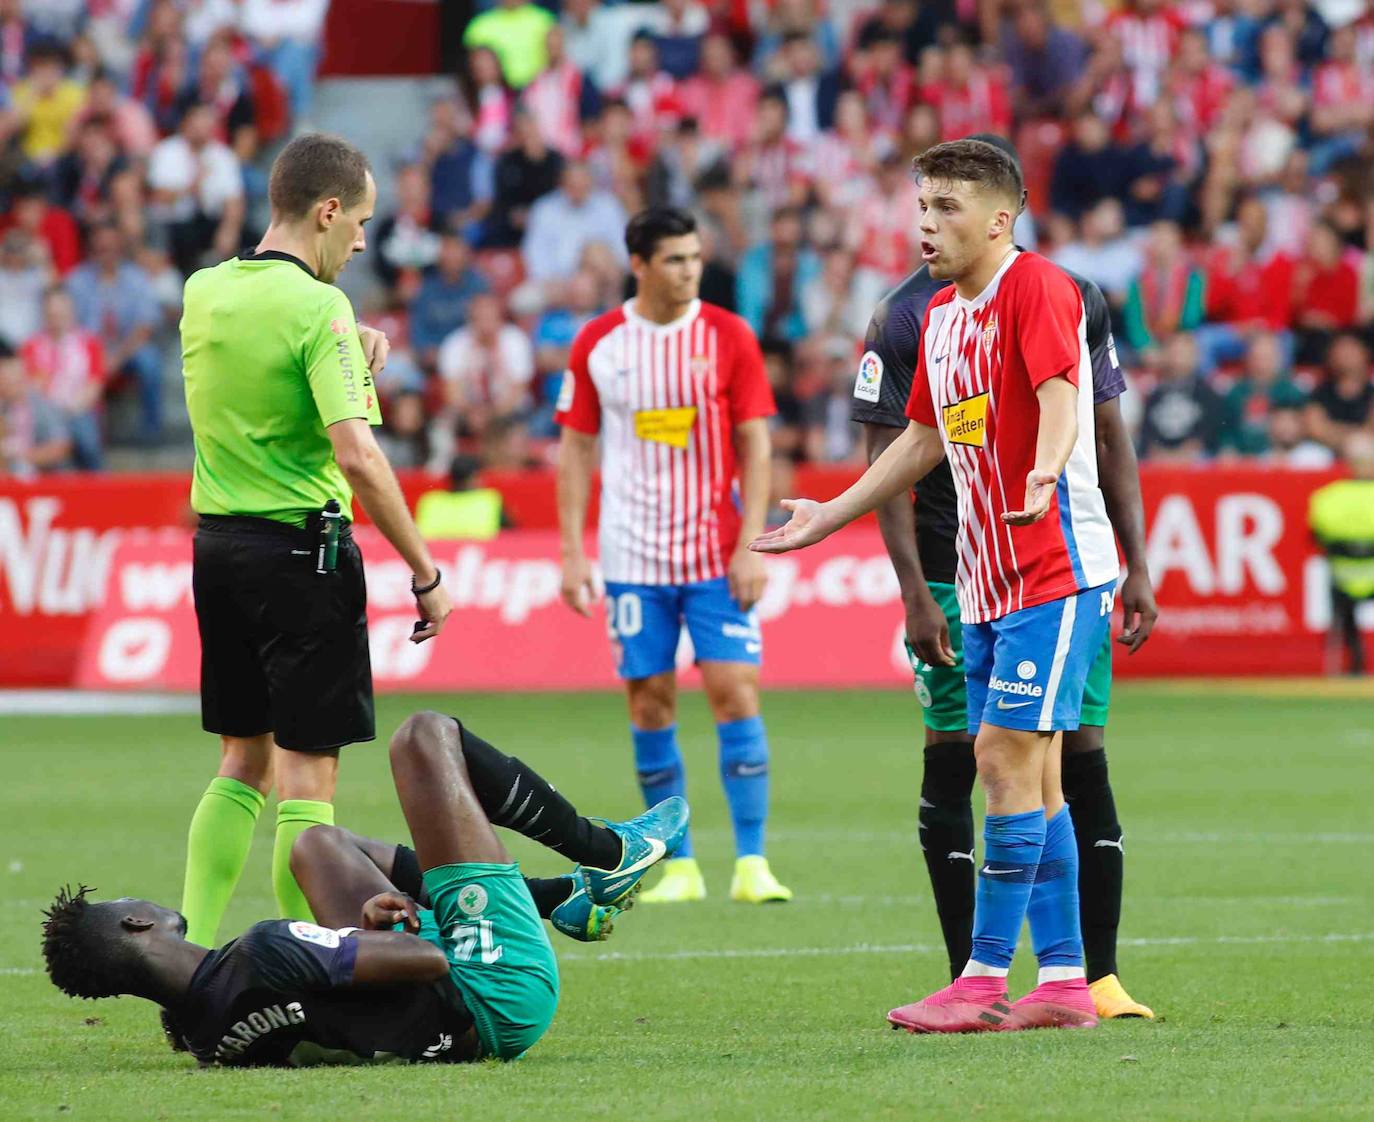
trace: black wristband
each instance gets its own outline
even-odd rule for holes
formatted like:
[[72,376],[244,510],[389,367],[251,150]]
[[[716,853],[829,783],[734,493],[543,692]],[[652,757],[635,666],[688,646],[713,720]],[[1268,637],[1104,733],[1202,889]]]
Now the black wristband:
[[436,565],[436,575],[432,582],[425,586],[421,587],[417,587],[414,576],[412,576],[411,585],[413,595],[417,597],[431,592],[438,587],[441,582],[442,572]]

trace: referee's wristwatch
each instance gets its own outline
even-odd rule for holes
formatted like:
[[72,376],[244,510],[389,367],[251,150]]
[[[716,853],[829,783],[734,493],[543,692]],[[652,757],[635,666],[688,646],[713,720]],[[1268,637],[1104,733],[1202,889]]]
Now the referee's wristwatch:
[[417,586],[415,575],[412,575],[411,582],[411,586],[412,594],[417,598],[435,590],[441,584],[442,572],[440,568],[436,565],[435,570],[435,576],[431,582],[423,586]]

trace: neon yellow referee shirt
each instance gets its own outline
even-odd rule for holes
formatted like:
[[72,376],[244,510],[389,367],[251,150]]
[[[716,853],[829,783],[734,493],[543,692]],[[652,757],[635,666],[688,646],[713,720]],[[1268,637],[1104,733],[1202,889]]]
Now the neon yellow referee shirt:
[[180,328],[186,399],[195,442],[192,506],[200,514],[251,515],[303,526],[307,515],[334,498],[351,517],[353,493],[336,461],[326,428],[342,419],[359,418],[378,426],[382,420],[375,387],[364,358],[352,307],[342,291],[315,278],[302,261],[282,253],[270,252],[233,259],[193,274],[186,283]]

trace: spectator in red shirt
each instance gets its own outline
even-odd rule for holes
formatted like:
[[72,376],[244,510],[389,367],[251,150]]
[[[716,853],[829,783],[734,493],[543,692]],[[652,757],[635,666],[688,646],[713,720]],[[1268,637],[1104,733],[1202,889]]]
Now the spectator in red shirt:
[[852,64],[852,77],[855,86],[864,99],[868,117],[874,128],[894,134],[900,130],[909,111],[918,102],[916,73],[903,57],[901,40],[897,35],[882,28],[865,48],[855,53]]
[[1267,253],[1268,213],[1263,200],[1252,194],[1243,196],[1238,205],[1231,238],[1212,249],[1205,259],[1207,323],[1197,330],[1204,371],[1211,372],[1217,365],[1238,362],[1245,353],[1250,337],[1265,330],[1278,333],[1286,364],[1291,363],[1293,346],[1288,329],[1292,326],[1291,292],[1293,285],[1293,262],[1288,256]]
[[103,465],[100,413],[106,374],[103,349],[98,336],[78,328],[72,298],[61,287],[53,287],[45,294],[43,307],[44,325],[40,333],[26,341],[21,351],[27,373],[43,397],[59,409],[66,419],[73,443],[73,459],[76,467],[87,470],[100,470]]
[[1209,53],[1205,31],[1195,28],[1184,30],[1179,40],[1177,56],[1170,70],[1167,81],[1169,94],[1181,126],[1192,140],[1200,141],[1219,120],[1235,83],[1235,77],[1227,68],[1212,60]]
[[108,123],[121,154],[129,158],[139,158],[148,156],[158,139],[157,129],[147,109],[137,101],[122,94],[116,80],[108,74],[98,73],[92,78],[88,88],[86,102],[78,114],[76,123],[81,124],[93,119],[104,120]]
[[1107,24],[1109,31],[1121,44],[1123,60],[1131,76],[1133,98],[1141,106],[1152,104],[1161,95],[1163,76],[1176,49],[1179,36],[1185,26],[1184,18],[1166,0],[1130,0],[1125,6],[1110,17]]
[[1309,126],[1317,141],[1310,152],[1309,167],[1313,175],[1322,175],[1334,164],[1357,153],[1374,120],[1374,71],[1356,60],[1356,29],[1348,25],[1334,31],[1329,39],[1328,61],[1317,67],[1313,81],[1313,106]]
[[921,91],[922,98],[936,107],[940,115],[942,139],[946,141],[959,139],[974,133],[985,132],[1006,135],[1011,131],[1012,113],[1004,79],[997,71],[977,64],[972,48],[964,44],[956,44],[946,52],[942,77],[936,84],[924,87]]
[[755,121],[754,139],[740,154],[733,166],[736,182],[756,190],[771,211],[786,206],[799,206],[805,203],[811,180],[810,162],[806,150],[786,135],[788,107],[786,99],[778,91],[770,91],[761,98]]
[[13,193],[11,210],[0,219],[0,235],[14,228],[22,230],[46,247],[51,264],[59,276],[64,276],[79,262],[81,254],[79,230],[72,216],[62,208],[48,204],[42,184],[34,180],[20,181]]
[[630,51],[630,71],[626,81],[616,96],[626,104],[634,119],[634,135],[652,147],[658,135],[675,124],[683,114],[675,80],[659,66],[657,44],[648,32],[639,32],[632,41]]
[[520,103],[539,125],[548,146],[570,159],[581,155],[582,141],[581,130],[582,122],[593,117],[599,108],[599,95],[594,86],[567,57],[563,29],[558,25],[553,25],[547,35],[548,66],[521,92]]
[[240,130],[254,127],[255,111],[246,76],[234,56],[227,34],[218,34],[207,43],[201,55],[195,80],[178,97],[178,117],[197,104],[212,106],[215,114],[217,139],[231,147],[235,147]]
[[1357,318],[1359,295],[1359,276],[1357,268],[1345,258],[1343,245],[1335,229],[1324,221],[1315,224],[1309,233],[1306,252],[1294,267],[1291,294],[1294,324],[1298,334],[1298,363],[1313,364],[1321,361],[1335,332],[1354,326]]
[[741,146],[748,140],[759,97],[759,85],[756,79],[738,65],[734,47],[728,37],[722,34],[711,34],[703,42],[700,72],[681,84],[678,93],[684,113],[696,119],[700,130],[706,137],[720,141],[732,149]]

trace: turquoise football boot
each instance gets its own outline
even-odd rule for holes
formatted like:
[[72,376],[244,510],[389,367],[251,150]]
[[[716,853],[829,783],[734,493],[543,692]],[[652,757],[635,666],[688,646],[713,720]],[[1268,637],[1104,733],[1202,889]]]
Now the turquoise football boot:
[[595,904],[627,908],[645,873],[658,862],[674,855],[687,834],[690,812],[686,800],[679,796],[673,796],[660,802],[640,816],[625,822],[604,822],[605,826],[622,839],[622,857],[618,867],[610,870],[584,868],[591,896]]

